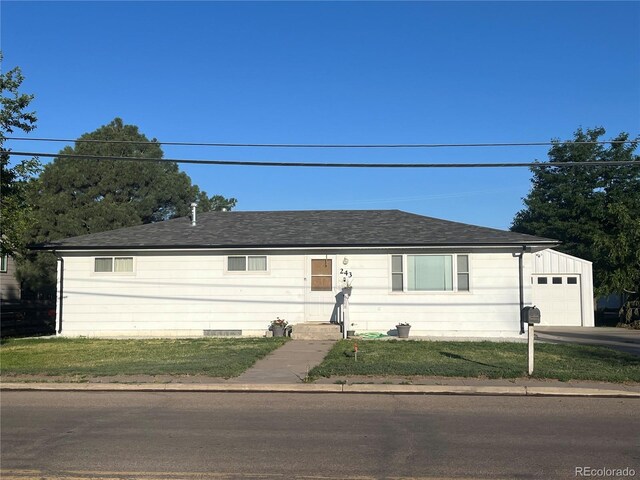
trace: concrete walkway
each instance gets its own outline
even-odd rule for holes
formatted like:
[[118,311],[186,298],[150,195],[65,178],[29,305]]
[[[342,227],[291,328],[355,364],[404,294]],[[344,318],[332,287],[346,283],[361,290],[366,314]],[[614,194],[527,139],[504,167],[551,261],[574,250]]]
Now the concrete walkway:
[[603,327],[535,327],[535,335],[537,340],[553,343],[572,343],[590,345],[602,346],[610,348],[640,356],[640,330],[636,330],[620,328]]
[[249,369],[239,376],[229,381],[229,383],[242,384],[281,384],[302,383],[312,368],[321,363],[335,342],[323,340],[292,340],[257,362]]

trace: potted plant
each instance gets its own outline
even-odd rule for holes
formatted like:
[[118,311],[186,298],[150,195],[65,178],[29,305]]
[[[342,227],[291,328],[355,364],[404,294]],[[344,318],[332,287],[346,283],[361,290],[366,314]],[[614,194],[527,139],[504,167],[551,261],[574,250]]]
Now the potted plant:
[[409,333],[411,326],[409,323],[399,323],[396,327],[398,334],[398,338],[407,338],[409,337]]
[[269,328],[272,332],[274,337],[281,337],[285,336],[285,333],[288,323],[285,319],[281,319],[278,317],[272,321]]

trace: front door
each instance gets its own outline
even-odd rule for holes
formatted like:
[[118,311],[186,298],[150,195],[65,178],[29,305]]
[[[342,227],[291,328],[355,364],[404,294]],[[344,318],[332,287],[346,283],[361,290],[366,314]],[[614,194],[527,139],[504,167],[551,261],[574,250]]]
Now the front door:
[[330,322],[335,314],[336,295],[335,274],[336,261],[335,256],[327,255],[321,256],[308,256],[306,260],[305,283],[305,321],[310,322]]

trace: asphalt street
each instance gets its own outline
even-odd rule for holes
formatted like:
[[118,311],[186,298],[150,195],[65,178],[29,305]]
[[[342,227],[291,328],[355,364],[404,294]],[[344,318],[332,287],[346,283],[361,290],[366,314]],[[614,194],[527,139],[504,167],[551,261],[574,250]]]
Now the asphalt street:
[[576,468],[634,469],[636,478],[640,478],[640,399],[390,395],[358,394],[351,395],[255,393],[3,392],[1,399],[1,462],[3,480],[18,478],[144,478],[149,479],[204,478],[313,478],[317,479],[416,478],[576,478]]

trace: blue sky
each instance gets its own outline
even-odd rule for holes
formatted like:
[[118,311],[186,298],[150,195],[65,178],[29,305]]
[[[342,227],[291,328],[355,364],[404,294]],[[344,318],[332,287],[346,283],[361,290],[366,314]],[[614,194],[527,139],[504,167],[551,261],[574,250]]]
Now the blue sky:
[[[547,141],[552,138],[569,139],[577,128],[606,127],[608,139],[625,130],[635,136],[640,132],[640,2],[366,3],[250,2],[1,2],[3,69],[20,66],[26,78],[22,91],[37,95],[32,105],[40,118],[33,137],[76,138],[120,116],[127,123],[138,125],[147,136],[167,141],[278,143],[441,143]],[[507,229],[531,183],[528,169],[362,170],[181,166],[208,193],[237,197],[239,210],[396,208],[426,215]],[[385,162],[461,162],[545,160],[548,147],[374,150],[243,149],[166,146],[165,157],[240,160]],[[12,149],[57,152],[64,145],[13,141]]]

